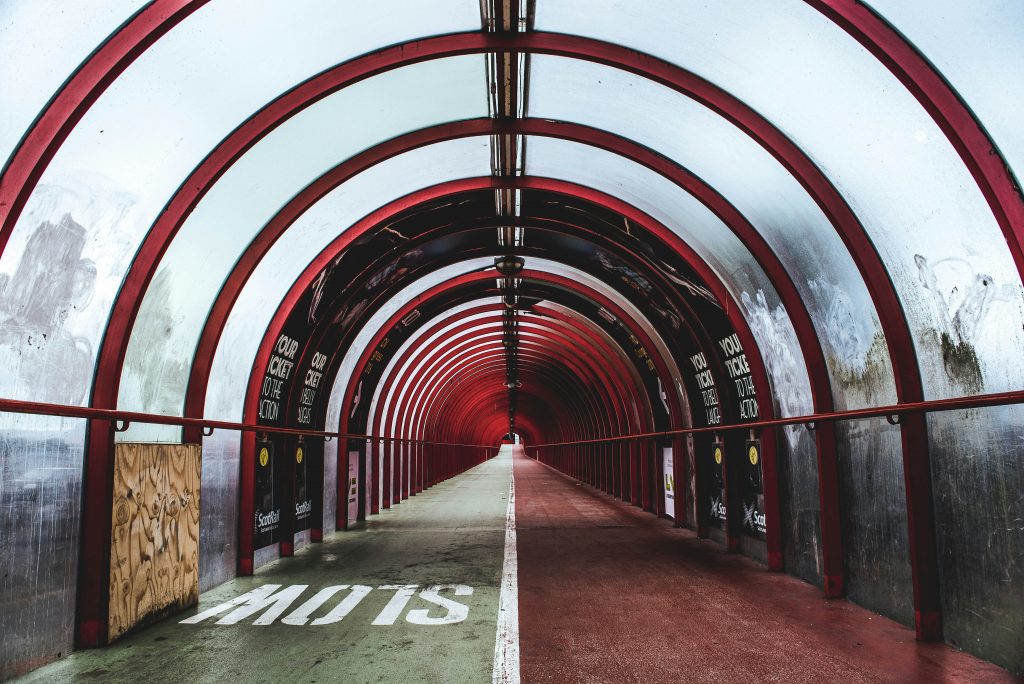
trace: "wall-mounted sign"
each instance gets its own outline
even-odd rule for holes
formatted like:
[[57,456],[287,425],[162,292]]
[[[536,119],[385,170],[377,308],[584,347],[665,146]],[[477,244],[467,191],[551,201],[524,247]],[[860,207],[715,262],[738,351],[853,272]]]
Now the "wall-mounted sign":
[[759,440],[751,440],[746,442],[746,457],[743,462],[741,481],[741,496],[743,508],[743,529],[744,533],[764,540],[766,530],[761,459],[761,446]]
[[255,548],[262,548],[279,540],[279,531],[281,527],[281,497],[277,486],[280,479],[276,475],[275,445],[270,441],[258,441],[256,445],[254,502],[255,508],[254,530],[255,534]]
[[329,357],[317,351],[310,361],[310,366],[303,377],[303,385],[298,398],[298,406],[295,420],[301,425],[310,425],[312,421],[312,409],[314,405],[322,383],[324,370]]
[[675,501],[676,489],[674,477],[673,456],[673,449],[670,447],[662,447],[663,471],[663,485],[665,501],[664,509],[666,514],[670,517],[675,517]]
[[758,408],[755,388],[748,362],[737,334],[735,333],[719,341],[724,357],[723,363],[727,373],[735,385],[736,393],[739,400],[739,419],[744,422],[758,419]]
[[299,441],[294,450],[294,496],[293,494],[295,520],[294,531],[309,529],[311,520],[313,507],[311,480],[311,459],[304,442]]
[[358,517],[358,487],[360,456],[360,452],[356,450],[350,450],[348,453],[348,476],[347,499],[348,521],[351,523],[356,521]]
[[717,425],[721,423],[721,418],[719,398],[712,374],[706,358],[702,352],[689,357],[695,372],[695,379],[701,395],[701,399],[705,410],[705,417],[707,425]]
[[711,444],[709,469],[709,486],[707,490],[708,518],[711,525],[720,529],[724,529],[727,517],[725,485],[724,475],[727,461],[724,443],[716,441]]
[[285,384],[290,378],[295,365],[295,358],[299,345],[297,341],[283,334],[278,338],[268,364],[261,387],[258,411],[258,416],[261,422],[275,422],[279,420],[281,403],[283,401]]

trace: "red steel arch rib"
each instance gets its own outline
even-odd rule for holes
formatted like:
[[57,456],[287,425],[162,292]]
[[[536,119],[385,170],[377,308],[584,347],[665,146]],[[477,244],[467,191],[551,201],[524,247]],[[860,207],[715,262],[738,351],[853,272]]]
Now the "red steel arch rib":
[[[807,362],[816,409],[829,412],[833,407],[825,361],[812,323],[788,274],[764,240],[742,215],[714,190],[672,162],[632,142],[601,131],[573,124],[528,120],[516,124],[515,131],[535,135],[549,135],[591,144],[635,160],[664,175],[695,196],[732,228],[753,253],[775,284],[793,322]],[[211,320],[216,330],[219,320],[224,320],[244,281],[273,242],[303,211],[338,184],[372,164],[416,146],[450,138],[500,132],[505,127],[489,121],[474,120],[420,131],[390,141],[340,165],[303,191],[271,221],[239,262],[238,272],[229,279],[225,292],[214,306]],[[838,500],[838,480],[834,464],[834,438],[831,425],[816,434],[818,448],[823,520],[824,549],[839,549],[839,515],[829,515],[830,503]],[[118,339],[116,333],[104,346],[101,356],[94,403],[99,404],[103,395],[111,405],[116,404],[117,380],[129,336],[127,332]],[[841,554],[828,551],[826,555],[826,581],[830,595],[842,594]],[[912,350],[908,332],[904,335],[894,333],[880,306],[880,316],[888,340],[904,338],[909,342],[903,348]],[[897,354],[893,358],[898,384],[907,363]],[[133,318],[138,301],[121,296],[116,312],[123,302]],[[200,350],[212,355],[211,348]]]
[[[584,416],[589,424],[588,433],[608,432],[617,423],[626,431],[630,431],[629,426],[622,423],[623,412],[621,408],[625,394],[616,381],[614,386],[607,377],[596,378],[597,372],[592,364],[581,365],[561,347],[552,347],[523,339],[523,359],[537,359],[548,358],[556,360],[579,377],[587,380],[586,387],[598,393],[590,396],[603,399],[600,403],[588,402],[591,408]],[[451,394],[457,392],[457,384],[465,382],[471,371],[482,363],[500,361],[503,357],[499,339],[493,341],[492,350],[474,358],[455,361],[439,371],[436,379],[417,380],[417,385],[410,401],[411,405],[409,413],[403,410],[404,416],[419,424],[414,428],[407,429],[406,434],[410,436],[426,434],[428,426],[432,424],[430,417],[432,408],[447,404]],[[410,416],[411,411],[418,411],[419,417]],[[581,341],[580,345],[588,345],[589,341]]]
[[[387,325],[382,328],[368,346],[366,351],[356,366],[357,370],[366,364],[370,354],[382,338],[386,336],[388,330],[395,325],[418,303],[430,298],[424,295],[394,315]],[[466,282],[482,281],[493,279],[493,274],[483,273],[476,273],[460,277],[434,287],[431,293],[439,293]],[[568,289],[578,289],[580,285],[551,274],[535,272],[529,272],[533,279],[548,282],[554,282]],[[621,313],[623,320],[631,320],[611,302],[603,299],[598,293],[588,292],[586,297],[597,300],[614,312]],[[355,387],[353,382],[347,390],[343,406],[349,405],[354,395]],[[668,376],[663,365],[659,370],[664,376]],[[642,330],[638,329],[638,337],[645,338]],[[347,422],[343,420],[342,424],[347,430]],[[647,345],[652,348],[649,339]],[[523,277],[527,277],[525,271]]]
[[[639,380],[635,372],[630,373],[622,353],[617,354],[597,337],[584,337],[561,321],[529,318],[529,323],[568,335],[569,340],[581,346],[574,350],[576,361],[586,363],[586,367],[596,374],[600,386],[614,391],[619,401],[612,404],[617,407],[614,416],[608,417],[611,426],[618,426],[620,431],[628,431],[625,415],[618,410],[623,398],[627,393],[626,388],[631,388],[634,394],[640,394]],[[455,351],[463,326],[458,326],[442,342],[432,343],[439,345],[431,350],[410,349],[406,359],[415,351],[417,357],[409,359],[409,363],[396,366],[402,373],[398,380],[399,385],[410,385],[414,387],[423,381],[413,374],[419,375],[419,362],[437,354],[444,354]],[[396,390],[395,399],[400,401],[399,406],[387,406],[385,401],[378,402],[377,421],[386,414],[396,415],[400,433],[412,435],[416,433],[411,424],[403,422],[411,403],[415,403],[415,393],[406,388]],[[500,315],[490,319],[496,323],[501,323]],[[396,377],[392,375],[388,379],[388,386]]]
[[[449,331],[442,340],[431,342],[431,349],[423,349],[422,345],[440,325],[423,335],[415,346],[409,348],[398,362],[377,393],[379,397],[371,426],[374,434],[394,434],[407,437],[422,434],[422,428],[413,428],[410,404],[430,403],[430,397],[436,393],[426,388],[427,400],[418,401],[417,389],[430,381],[439,391],[447,376],[435,382],[428,376],[443,371],[450,375],[456,361],[467,358],[463,356],[448,360],[447,369],[419,365],[427,359],[442,357],[457,353],[469,354],[458,350],[470,331],[478,331],[481,324],[500,324],[502,317],[497,316],[466,322]],[[626,381],[619,375],[608,377],[605,368],[593,359],[590,340],[574,333],[572,340],[579,345],[575,350],[577,356],[566,358],[558,346],[551,354],[560,358],[579,375],[588,377],[591,385],[615,391],[619,399],[611,403],[616,412],[605,416],[607,430],[614,435],[616,426],[620,432],[630,431],[624,422],[620,407],[623,395],[622,384]],[[572,332],[564,324],[558,325],[553,321],[536,321],[531,317],[530,322],[553,330],[558,329],[568,333]],[[400,373],[394,399],[400,401],[398,406],[390,406],[386,400],[391,386],[396,379],[395,371]],[[382,424],[383,415],[395,416],[392,422],[400,426],[394,432]],[[618,371],[620,358],[609,358],[608,350],[602,356],[611,367]],[[531,349],[535,346],[531,340],[524,342],[523,349]],[[478,357],[489,352],[473,350],[473,355]],[[474,339],[474,345],[484,341],[484,336]],[[487,338],[494,342],[501,342],[488,333]],[[500,345],[491,344],[491,349],[501,349]],[[590,352],[581,358],[579,351]],[[641,391],[634,386],[633,392]],[[580,365],[581,361],[586,362],[585,366]],[[410,358],[415,351],[415,358]]]
[[[903,400],[921,398],[920,378],[908,331],[900,313],[901,309],[885,271],[858,221],[832,185],[805,155],[783,135],[746,106],[719,89],[673,65],[612,45],[575,37],[528,34],[511,39],[524,44],[522,49],[587,59],[622,68],[658,81],[707,105],[746,131],[789,168],[831,219],[855,256],[875,299],[897,373],[895,382]],[[121,295],[139,292],[151,276],[153,267],[185,216],[181,209],[190,210],[223,169],[290,113],[347,84],[386,69],[446,54],[487,51],[508,39],[468,34],[466,44],[456,47],[439,39],[417,42],[414,49],[398,54],[383,51],[358,59],[322,74],[283,96],[229,137],[193,175],[197,183],[186,183],[188,197],[177,196],[154,230],[155,244],[148,239],[140,253],[139,268],[132,271]],[[118,365],[128,338],[116,345],[116,331],[129,329],[135,314],[135,297],[121,297],[112,320],[116,347],[108,355],[105,344],[100,364]],[[915,431],[909,423],[903,431],[912,455],[911,471],[927,470],[927,455],[923,421]],[[100,387],[105,378],[116,377],[117,373],[99,372],[94,397],[95,405],[104,405],[116,396],[116,386]],[[822,449],[820,465],[828,482],[833,450]],[[924,518],[930,522],[929,506],[911,507],[911,519]],[[839,531],[833,515],[823,519],[823,529]],[[838,488],[829,486],[822,493],[823,500],[834,500],[830,494]],[[809,374],[817,382],[828,376],[821,373]],[[840,578],[842,573],[826,571],[826,576]],[[924,483],[925,479],[908,477],[908,482]],[[786,301],[787,307],[796,312],[796,302]],[[930,484],[923,485],[929,490],[925,499],[930,502]],[[129,302],[122,311],[121,302]]]
[[[474,342],[465,337],[474,333],[466,333],[461,337],[457,337],[444,345],[445,349],[450,349],[452,356],[443,360],[442,364],[424,370],[423,374],[415,379],[415,385],[410,402],[425,411],[423,407],[444,392],[453,392],[456,385],[464,384],[481,366],[499,360],[502,364],[493,366],[504,369],[504,356],[500,333],[485,336],[483,350]],[[532,340],[524,340],[522,345],[524,361],[535,362],[547,358],[558,359],[562,365],[575,373],[575,377],[586,378],[592,374],[593,370],[578,364],[570,357],[566,357],[563,351]],[[426,433],[426,425],[420,425],[418,429],[393,431],[387,430],[375,433],[413,438]],[[597,404],[591,403],[595,415],[599,414]],[[388,507],[389,501],[385,496],[384,507]],[[472,349],[467,348],[467,342],[474,344]],[[496,385],[504,387],[503,380]],[[592,380],[587,386],[594,387]]]
[[[516,49],[526,51],[538,51],[590,59],[615,66],[619,66],[666,83],[665,77],[666,67],[669,72],[676,71],[671,77],[678,76],[679,69],[616,46],[609,46],[585,39],[565,36],[552,36],[545,34],[528,34],[511,39],[507,39],[491,36],[484,37],[477,34],[464,34],[460,36],[447,36],[402,46],[402,51],[408,50],[411,56],[406,63],[439,56],[449,50],[448,54],[459,54],[476,51],[488,51],[496,49]],[[1006,183],[998,182],[1005,174],[1005,170],[1000,174],[989,169],[990,165],[979,171],[972,167],[972,171],[978,179],[979,174],[989,180],[991,188],[987,190],[983,187],[982,189],[989,201],[1003,207],[1006,218],[1000,219],[1000,225],[1012,232],[1007,237],[1019,265],[1019,242],[1015,226],[1020,227],[1013,217],[1019,217],[1019,198],[1012,190],[1006,191]],[[922,92],[928,92],[929,101],[936,102],[943,93],[951,95],[950,102],[955,104],[956,100],[955,96],[933,70],[925,64],[923,67],[907,68],[908,58],[895,59],[890,55],[892,51],[905,50],[912,58],[915,54],[905,41],[893,41],[891,35],[875,41],[873,51],[885,54],[896,63],[904,65],[905,75],[900,79],[906,79],[920,88],[919,81],[930,73],[934,80],[927,88],[922,88]],[[963,132],[963,128],[970,128],[969,123],[977,129],[977,125],[967,112],[967,124],[962,117],[947,115],[945,123],[939,123],[947,132],[951,127],[961,132],[961,142],[953,144],[964,154],[965,148],[980,169],[980,161],[988,158],[991,143],[979,127],[975,136]],[[913,492],[908,491],[908,504],[912,521],[912,531],[911,538],[927,546],[929,543],[924,528],[929,526],[930,518],[920,510],[922,506],[927,507],[926,503],[913,502],[923,496],[930,498],[930,492],[921,490],[916,484]],[[899,372],[897,380],[902,386],[901,397],[904,401],[913,401],[916,388],[912,385],[920,385],[920,378],[911,373]],[[7,218],[17,213],[13,204],[9,202],[11,188],[16,184],[18,193],[24,191],[31,181],[27,179],[25,181],[5,187],[0,197],[0,204],[9,207]],[[367,57],[367,72],[382,71],[389,67],[385,66],[389,58],[384,54],[389,51],[381,51]],[[826,180],[820,188],[817,181],[824,181],[823,177],[816,179],[817,173],[814,169],[809,176],[797,175],[807,187],[813,188],[817,191],[824,190],[826,194],[835,193]],[[914,479],[912,475],[924,473],[920,457],[910,455],[908,451],[914,454],[925,453],[914,449],[904,449],[910,459],[908,466],[908,484]],[[923,423],[917,428],[910,425],[904,428],[904,434],[909,446],[922,447]],[[830,10],[846,20],[857,9],[852,3],[833,2],[828,4]],[[917,612],[922,613],[921,622],[933,618],[937,619],[937,602],[934,606],[936,615],[930,616],[931,607],[923,604],[928,604],[928,597],[924,596],[915,601],[924,607]],[[843,216],[848,212],[848,207],[843,207],[841,201],[839,205],[829,204],[831,210],[827,212],[830,217]],[[929,556],[929,548],[916,548],[913,553],[915,566],[919,566],[923,559]],[[20,158],[23,151],[19,150],[17,161],[19,165],[26,164],[24,160],[38,154],[37,149],[24,147],[26,157]],[[429,48],[422,48],[430,41],[439,41],[430,45],[434,48],[440,48],[445,41],[453,41],[444,48],[433,54],[428,56]],[[769,131],[767,136],[757,138],[763,143],[782,142],[782,149],[787,147],[784,141],[777,141],[774,135]],[[856,18],[857,26],[872,28],[870,15],[866,20],[861,18]],[[915,569],[915,588],[920,592],[928,593],[928,588],[919,586],[918,578],[919,572]],[[749,132],[756,130],[759,137],[765,130],[742,125]],[[790,143],[785,150],[787,154],[799,153]],[[911,358],[903,354],[893,354],[890,348],[892,358]],[[137,29],[134,21],[122,30]],[[867,280],[869,284],[879,282],[873,277],[868,276]],[[396,49],[391,47],[391,58],[396,58]],[[54,110],[56,119],[60,120],[60,111]],[[112,329],[117,331],[116,321],[112,321]],[[874,18],[875,26],[881,25],[880,21]],[[217,172],[207,179],[211,180],[221,172]],[[931,578],[924,578],[926,585],[931,582]],[[748,121],[746,114],[738,120]],[[804,163],[811,164],[805,158],[797,167]],[[467,47],[476,40],[476,47]],[[105,85],[94,90],[100,93]],[[243,152],[246,147],[237,151],[237,155]],[[845,219],[852,219],[852,211]],[[923,465],[927,467],[927,460],[925,456]],[[943,111],[947,111],[947,106],[942,104]],[[927,481],[918,477],[916,482]],[[960,104],[961,112],[967,111]],[[114,73],[115,69],[110,69],[107,73]],[[986,142],[983,150],[980,142]],[[148,276],[142,276],[142,280],[148,280]],[[889,310],[883,306],[880,311]],[[99,67],[90,63],[90,69],[94,66]],[[35,128],[29,135],[34,135]],[[198,180],[195,175],[191,180]],[[709,100],[701,99],[707,104]],[[280,105],[280,100],[274,104]],[[219,152],[223,153],[222,149],[218,148]],[[180,195],[174,201],[179,201]],[[884,278],[884,271],[880,275]]]
[[[726,308],[732,324],[740,336],[745,349],[753,350],[757,347],[738,308],[709,267],[672,232],[638,210],[602,193],[567,182],[548,179],[519,178],[516,186],[543,190],[580,197],[623,215],[672,246],[695,268],[722,301],[731,302]],[[268,330],[268,334],[275,335],[302,292],[332,259],[358,236],[379,223],[387,223],[396,215],[420,203],[471,190],[500,187],[500,183],[490,177],[454,181],[413,193],[375,212],[341,235],[314,260],[297,280],[279,308]],[[211,316],[200,343],[190,383],[186,415],[201,415],[209,368],[223,322],[217,324]],[[761,416],[773,416],[765,369],[758,355],[751,353],[750,359],[756,382],[762,389],[759,394]],[[776,491],[770,433],[766,433],[765,447],[766,487]],[[781,565],[781,541],[776,530],[769,534],[769,556],[775,566]],[[254,364],[254,373],[258,373],[270,352],[266,341]],[[218,303],[213,311],[223,310],[225,319],[230,305]],[[767,505],[777,507],[777,496],[772,496]],[[780,519],[777,509],[769,511],[776,520]],[[251,415],[254,408],[247,403],[246,415]]]
[[[411,401],[411,393],[407,390],[397,390],[392,398],[391,388],[396,382],[401,386],[410,384],[419,364],[430,351],[422,349],[426,340],[450,325],[451,318],[445,318],[424,332],[417,334],[416,344],[411,346],[396,361],[391,372],[378,392],[377,409],[371,425],[377,426],[374,430],[377,434],[391,433],[382,424],[381,420],[384,415],[393,415],[397,418],[393,422],[399,426],[397,435],[408,436],[414,433],[406,421],[407,410]],[[621,386],[627,383],[624,377],[618,376],[615,383],[607,383],[620,394],[619,402],[614,403],[616,414],[605,428],[612,433],[628,432],[624,416],[620,413]],[[489,320],[495,322],[501,321],[500,316],[470,320],[448,329],[448,335],[453,336]],[[462,315],[466,319],[480,313],[501,311],[501,305],[486,305],[466,310]],[[618,372],[619,365],[607,345],[603,345],[603,359],[613,372]],[[594,342],[599,345],[603,344],[599,337],[594,337]],[[389,399],[399,402],[397,407],[389,404]],[[545,315],[549,318],[556,319],[549,310]],[[567,319],[558,319],[565,327]],[[538,322],[531,316],[531,322]],[[534,306],[535,311],[541,308]]]

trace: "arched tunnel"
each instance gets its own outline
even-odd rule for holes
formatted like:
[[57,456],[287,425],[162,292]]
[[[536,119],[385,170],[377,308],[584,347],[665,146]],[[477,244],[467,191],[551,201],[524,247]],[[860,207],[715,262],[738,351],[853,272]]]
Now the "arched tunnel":
[[9,0],[0,4],[0,376],[0,681],[247,679],[251,681],[1013,681],[1024,672],[1024,204],[1018,178],[1024,167],[1024,5],[1017,0],[633,0],[380,0],[372,2],[214,0]]

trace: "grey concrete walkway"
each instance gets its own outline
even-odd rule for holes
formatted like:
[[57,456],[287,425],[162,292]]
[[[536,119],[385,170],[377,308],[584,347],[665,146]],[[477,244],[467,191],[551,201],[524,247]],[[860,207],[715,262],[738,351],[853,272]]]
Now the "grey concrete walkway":
[[[20,682],[95,681],[132,683],[162,681],[231,682],[483,682],[491,681],[502,570],[511,457],[506,453],[373,517],[364,528],[346,532],[258,570],[255,576],[236,579],[202,595],[198,610],[177,615],[105,649],[81,652],[26,675]],[[275,593],[264,609],[232,605],[191,625],[181,622],[253,591]],[[354,603],[354,607],[340,621],[330,621]],[[318,600],[323,604],[304,615]]]

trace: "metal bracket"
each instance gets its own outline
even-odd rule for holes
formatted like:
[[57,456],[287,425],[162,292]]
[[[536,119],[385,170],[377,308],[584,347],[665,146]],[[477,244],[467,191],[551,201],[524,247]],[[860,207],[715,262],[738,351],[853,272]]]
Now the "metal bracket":
[[202,436],[207,437],[211,436],[214,432],[214,428],[211,426],[204,426],[202,429]]
[[899,425],[901,423],[902,415],[897,413],[898,414],[890,414],[885,416],[887,423],[893,426]]
[[130,427],[131,423],[127,420],[115,420],[113,426],[114,432],[123,432],[127,431]]
[[811,421],[804,424],[807,430],[811,431],[812,432],[816,430],[817,428],[815,422]]
[[333,436],[328,436],[330,435],[324,437],[324,439],[325,443],[330,442],[333,440]]

